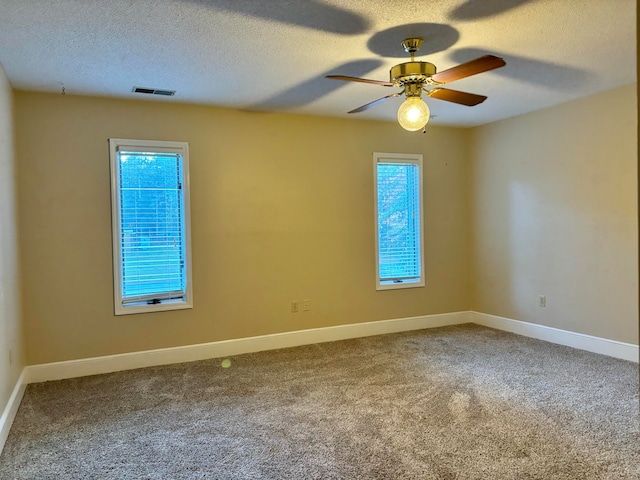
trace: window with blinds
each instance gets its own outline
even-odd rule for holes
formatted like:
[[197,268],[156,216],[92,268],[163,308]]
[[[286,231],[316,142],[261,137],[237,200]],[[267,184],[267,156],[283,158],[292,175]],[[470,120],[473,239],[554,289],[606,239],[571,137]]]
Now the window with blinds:
[[375,179],[376,260],[377,272],[377,290],[424,286],[422,216],[422,155],[374,153]]
[[116,314],[138,313],[191,307],[188,169],[188,144],[180,142],[169,142],[110,139],[111,161],[115,307]]

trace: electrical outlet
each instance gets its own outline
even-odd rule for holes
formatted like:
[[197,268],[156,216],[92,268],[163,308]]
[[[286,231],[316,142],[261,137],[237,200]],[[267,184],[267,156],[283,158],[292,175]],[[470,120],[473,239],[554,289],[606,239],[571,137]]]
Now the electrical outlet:
[[303,311],[309,311],[310,309],[310,301],[308,300],[303,300]]
[[546,296],[544,295],[540,295],[539,297],[538,306],[541,307],[546,307]]
[[294,301],[292,302],[291,303],[291,313],[297,313],[299,310],[299,303],[298,301]]

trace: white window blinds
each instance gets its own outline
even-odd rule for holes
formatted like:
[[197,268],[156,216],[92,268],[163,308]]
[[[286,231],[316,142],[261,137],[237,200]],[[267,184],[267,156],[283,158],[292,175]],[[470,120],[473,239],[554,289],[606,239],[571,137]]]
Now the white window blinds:
[[422,263],[421,186],[421,162],[380,158],[376,163],[377,213],[377,252],[379,285],[423,282]]
[[120,169],[120,221],[122,261],[122,295],[124,303],[143,300],[160,300],[185,296],[184,255],[184,247],[181,216],[182,217],[181,179],[182,163],[180,154],[160,153],[139,153],[118,150],[118,158]]

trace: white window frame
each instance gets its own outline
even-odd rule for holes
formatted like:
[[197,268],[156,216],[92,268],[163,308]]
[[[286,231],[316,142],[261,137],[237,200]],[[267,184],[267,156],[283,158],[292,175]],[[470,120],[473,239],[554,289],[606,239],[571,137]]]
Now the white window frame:
[[[423,154],[417,154],[385,153],[375,152],[373,154],[374,178],[374,218],[375,240],[376,282],[376,290],[389,290],[421,287],[425,286],[424,232],[424,223],[423,180]],[[378,163],[408,163],[417,164],[419,169],[419,221],[420,245],[419,249],[420,253],[420,275],[419,280],[405,280],[398,282],[380,280],[379,236],[378,192]]]
[[[190,220],[190,200],[189,161],[188,142],[182,142],[109,138],[110,158],[111,184],[112,234],[113,267],[114,279],[114,299],[115,315],[121,315],[185,309],[193,307]],[[186,285],[184,299],[163,300],[159,303],[149,304],[145,301],[123,305],[122,290],[122,252],[120,247],[121,243],[119,161],[118,159],[118,149],[130,149],[134,151],[140,151],[164,153],[179,153],[182,157],[182,178],[183,232],[185,272]]]

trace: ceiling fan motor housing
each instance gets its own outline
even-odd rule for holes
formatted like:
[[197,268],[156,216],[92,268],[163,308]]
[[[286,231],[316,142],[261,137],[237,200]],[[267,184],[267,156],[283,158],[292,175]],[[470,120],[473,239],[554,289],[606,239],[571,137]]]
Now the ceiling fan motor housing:
[[412,84],[421,84],[430,83],[430,77],[436,73],[436,68],[434,64],[427,62],[406,62],[393,66],[390,71],[390,81],[400,87],[405,87]]

